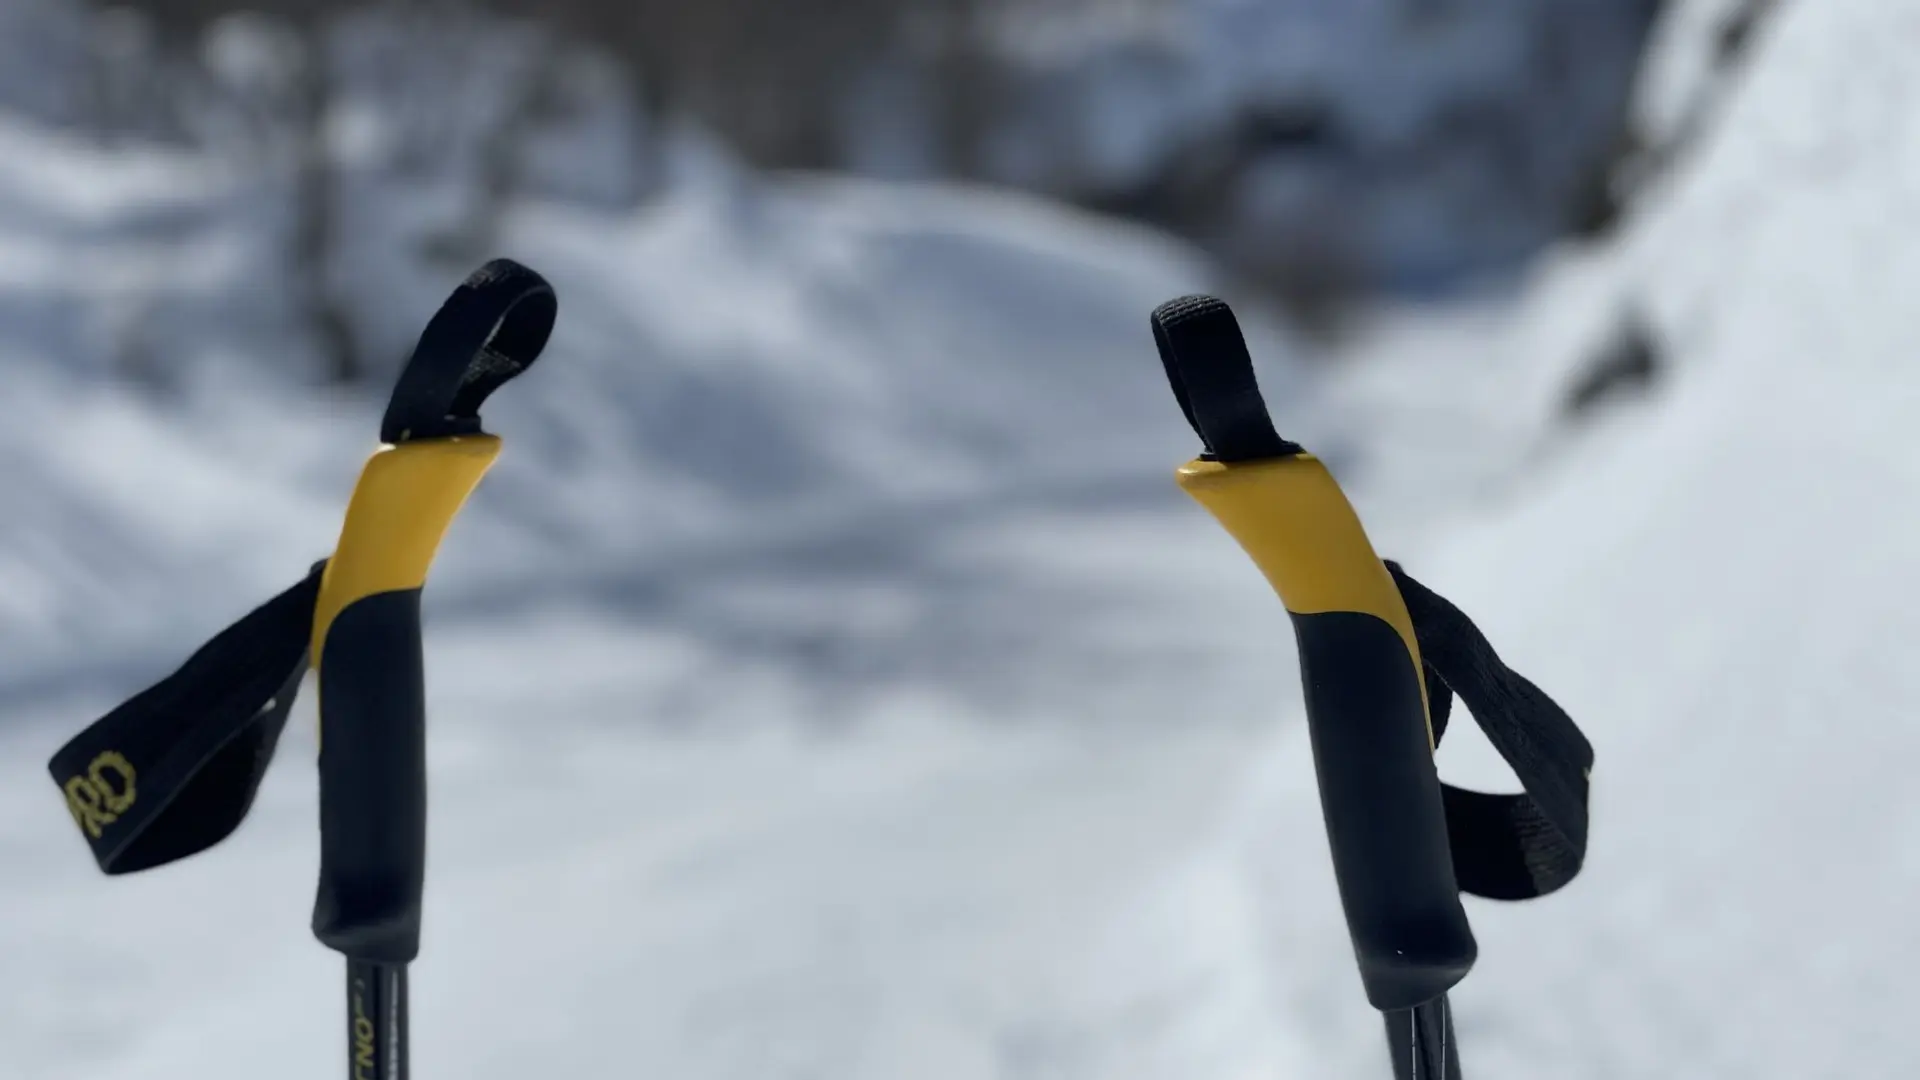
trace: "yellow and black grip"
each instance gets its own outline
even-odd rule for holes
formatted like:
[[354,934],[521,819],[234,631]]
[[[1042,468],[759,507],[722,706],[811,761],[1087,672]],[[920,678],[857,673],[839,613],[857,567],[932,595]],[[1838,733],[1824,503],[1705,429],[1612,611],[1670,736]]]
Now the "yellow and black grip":
[[1275,432],[1265,408],[1241,331],[1230,309],[1216,298],[1195,296],[1166,303],[1152,315],[1156,343],[1180,405],[1206,450],[1178,472],[1178,484],[1213,515],[1255,562],[1288,609],[1296,634],[1313,756],[1338,887],[1367,996],[1381,1010],[1407,1009],[1434,999],[1465,977],[1476,957],[1476,944],[1460,900],[1439,781],[1419,644],[1402,595],[1338,485],[1321,462]]
[[338,545],[322,576],[311,626],[310,660],[319,680],[321,863],[312,930],[321,942],[355,960],[386,965],[405,964],[418,953],[425,867],[426,817],[425,699],[420,620],[420,597],[434,556],[450,524],[499,453],[500,440],[480,429],[479,408],[489,394],[532,364],[545,345],[557,315],[554,292],[538,274],[514,263],[498,259],[474,274],[450,297],[425,330],[397,384],[382,424],[382,446],[367,461],[348,507]]

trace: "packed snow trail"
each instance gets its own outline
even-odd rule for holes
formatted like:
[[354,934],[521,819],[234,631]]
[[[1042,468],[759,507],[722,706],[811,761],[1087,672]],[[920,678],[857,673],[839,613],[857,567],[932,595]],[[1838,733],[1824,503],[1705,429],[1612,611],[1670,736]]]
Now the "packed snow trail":
[[[1186,738],[1118,740],[1094,730],[1031,725],[990,735],[953,724],[951,707],[900,699],[847,718],[861,734],[811,734],[798,724],[747,733],[665,735],[622,720],[623,694],[608,694],[583,716],[529,683],[435,694],[434,827],[425,950],[414,977],[416,1069],[472,1077],[606,1072],[709,1078],[777,1075],[974,1077],[1016,1074],[1047,1057],[1061,998],[1103,908],[1136,891],[1208,824],[1209,790],[1245,742],[1215,727]],[[293,742],[254,820],[222,850],[160,873],[107,882],[74,852],[36,764],[45,740],[6,739],[7,969],[5,1028],[16,1077],[333,1076],[341,1072],[337,962],[305,933],[315,861],[309,739]],[[455,632],[434,658],[446,673],[460,651],[520,650],[554,678],[616,685],[636,661],[666,649],[646,637],[574,621],[536,637]],[[765,715],[781,716],[790,690],[766,688]],[[564,655],[585,643],[592,660]]]

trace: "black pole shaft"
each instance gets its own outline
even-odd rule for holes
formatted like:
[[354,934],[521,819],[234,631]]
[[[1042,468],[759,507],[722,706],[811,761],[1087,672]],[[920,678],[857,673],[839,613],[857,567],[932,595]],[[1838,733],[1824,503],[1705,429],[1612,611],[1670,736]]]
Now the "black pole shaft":
[[1413,1009],[1385,1012],[1384,1017],[1395,1080],[1461,1080],[1462,1075],[1458,1048],[1449,1001],[1445,994]]
[[405,964],[385,964],[349,959],[347,965],[349,1080],[409,1080],[407,969]]

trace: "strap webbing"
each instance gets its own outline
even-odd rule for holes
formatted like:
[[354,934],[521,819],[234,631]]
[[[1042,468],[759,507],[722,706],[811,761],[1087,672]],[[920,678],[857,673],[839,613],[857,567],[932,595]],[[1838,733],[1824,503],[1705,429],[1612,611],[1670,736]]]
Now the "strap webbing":
[[1389,560],[1385,562],[1406,602],[1427,673],[1431,722],[1436,743],[1444,736],[1454,694],[1459,696],[1490,741],[1519,779],[1525,794],[1495,795],[1442,785],[1455,872],[1463,892],[1490,899],[1524,900],[1554,892],[1572,880],[1581,868],[1587,847],[1589,775],[1595,757],[1590,743],[1565,711],[1533,683],[1504,664],[1486,638],[1463,612]]
[[554,290],[540,274],[508,259],[494,259],[474,272],[443,303],[421,335],[392,392],[381,426],[381,441],[390,443],[479,431],[479,408],[494,391],[526,371],[541,355],[556,323],[557,299]]
[[1177,402],[1203,444],[1207,458],[1227,463],[1299,454],[1301,447],[1280,437],[1273,427],[1257,383],[1251,358],[1234,315],[1224,302],[1209,296],[1188,296],[1166,303],[1153,313],[1152,324],[1156,343]]
[[117,707],[74,737],[54,755],[48,766],[102,871],[120,875],[161,865],[202,851],[230,835],[245,817],[269,765],[307,665],[307,648],[323,564],[316,564],[307,577],[212,638],[171,675]]

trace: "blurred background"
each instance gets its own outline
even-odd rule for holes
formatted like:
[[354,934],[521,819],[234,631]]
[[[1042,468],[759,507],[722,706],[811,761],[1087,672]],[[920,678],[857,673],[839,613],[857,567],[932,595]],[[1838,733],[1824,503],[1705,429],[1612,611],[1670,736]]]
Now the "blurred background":
[[[1287,617],[1245,557],[1170,481],[1195,447],[1156,362],[1146,316],[1163,299],[1208,290],[1236,304],[1280,428],[1331,463],[1384,551],[1473,614],[1511,662],[1565,703],[1597,743],[1594,850],[1581,881],[1538,904],[1472,904],[1483,960],[1454,999],[1470,1075],[1520,1077],[1901,1075],[1920,811],[1898,772],[1920,744],[1904,714],[1917,487],[1907,231],[1920,181],[1920,3],[1906,0],[261,0],[0,2],[0,966],[0,1036],[18,1078],[338,1075],[336,959],[307,936],[315,860],[312,703],[304,701],[252,821],[190,863],[110,882],[94,871],[42,769],[59,743],[326,553],[393,377],[442,297],[481,261],[511,255],[555,282],[562,315],[547,357],[486,411],[507,452],[448,540],[427,596],[435,812],[425,954],[415,970],[416,1067],[423,1075],[1046,1080],[1389,1075],[1341,925],[1314,793]],[[1440,753],[1453,782],[1511,790],[1498,758],[1463,724]]]

